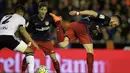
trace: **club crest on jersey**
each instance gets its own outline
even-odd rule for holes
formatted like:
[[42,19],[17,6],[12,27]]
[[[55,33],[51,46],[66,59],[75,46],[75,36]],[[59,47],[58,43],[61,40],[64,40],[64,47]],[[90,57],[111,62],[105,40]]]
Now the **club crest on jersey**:
[[38,25],[40,23],[35,23],[33,24]]
[[49,25],[49,21],[45,21],[45,25]]
[[99,17],[101,19],[105,19],[105,16],[102,14],[100,14]]

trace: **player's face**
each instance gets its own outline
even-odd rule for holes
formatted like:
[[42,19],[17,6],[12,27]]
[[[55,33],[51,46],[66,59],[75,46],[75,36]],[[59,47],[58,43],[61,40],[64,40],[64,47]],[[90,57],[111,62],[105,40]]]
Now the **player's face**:
[[110,25],[113,27],[119,26],[119,22],[117,18],[113,17],[110,22]]
[[42,7],[40,8],[39,9],[39,14],[42,16],[46,14],[47,12],[47,7]]

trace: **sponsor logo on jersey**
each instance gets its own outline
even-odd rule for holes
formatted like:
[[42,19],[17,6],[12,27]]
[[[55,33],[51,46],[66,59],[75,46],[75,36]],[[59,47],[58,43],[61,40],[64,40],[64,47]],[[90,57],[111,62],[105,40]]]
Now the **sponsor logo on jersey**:
[[83,20],[87,20],[90,21],[90,19],[87,15],[87,17],[84,17]]
[[7,30],[9,28],[7,27],[0,27],[0,30]]
[[49,21],[45,21],[45,25],[49,25]]
[[40,23],[35,23],[33,24],[38,25]]
[[40,28],[36,28],[36,30],[41,31],[49,30],[50,27],[41,27],[43,28],[38,29]]

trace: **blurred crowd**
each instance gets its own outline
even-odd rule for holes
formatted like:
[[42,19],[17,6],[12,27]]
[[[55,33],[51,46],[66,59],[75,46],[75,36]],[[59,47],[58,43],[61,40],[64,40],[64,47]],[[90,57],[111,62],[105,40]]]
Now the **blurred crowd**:
[[[122,19],[122,23],[123,22],[121,26],[113,29],[111,27],[101,28],[101,33],[100,33],[96,36],[93,37],[94,43],[104,43],[109,40],[110,40],[115,43],[130,43],[130,0],[45,0],[49,2],[49,12],[52,12],[62,17],[63,19],[63,25],[64,29],[67,29],[71,20],[78,20],[82,17],[81,16],[77,16],[73,17],[68,14],[70,10],[93,10],[106,15],[109,16],[114,15],[112,14],[120,15]],[[0,19],[3,15],[14,12],[12,10],[13,6],[14,6],[19,3],[23,5],[26,9],[27,11],[25,15],[25,18],[28,19],[32,15],[38,13],[37,11],[38,3],[44,0],[0,0]],[[56,37],[56,32],[52,32],[54,41],[55,43]],[[75,41],[72,43],[76,43],[79,41]]]

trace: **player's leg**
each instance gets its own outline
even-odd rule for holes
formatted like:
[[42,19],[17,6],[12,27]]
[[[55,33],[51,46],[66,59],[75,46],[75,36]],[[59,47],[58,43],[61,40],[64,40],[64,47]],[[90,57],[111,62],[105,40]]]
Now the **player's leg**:
[[55,54],[51,54],[49,55],[52,60],[53,64],[54,67],[57,73],[61,73],[60,70],[60,66]]
[[66,37],[63,39],[65,40],[59,43],[60,47],[65,48],[67,45],[68,47],[69,42],[69,38],[67,37]]
[[57,36],[58,42],[60,46],[60,47],[65,48],[69,43],[69,38],[68,37],[64,37],[64,35],[63,30],[61,25],[58,25],[56,31],[57,29]]
[[28,51],[27,49],[24,54],[25,54],[25,56],[22,62],[22,73],[26,73],[25,72],[28,66],[28,71],[33,73],[34,71],[34,53],[29,51],[30,49],[28,47]]
[[54,48],[51,42],[52,41],[47,41],[49,42],[40,42],[42,43],[38,45],[41,46],[43,51],[44,51],[45,55],[49,55],[52,60],[53,64],[54,67],[57,73],[60,73],[60,66],[55,54]]
[[7,41],[4,40],[7,38],[0,36],[1,40],[0,38],[0,50],[4,48],[6,46],[4,45]]
[[[8,45],[5,45],[9,48],[13,49],[14,51],[18,51],[24,53],[28,53],[28,54],[33,52],[32,49],[28,48],[28,46],[25,42],[21,40],[20,42],[17,40],[13,38],[15,37],[10,37],[10,35],[8,40],[11,42],[5,43]],[[29,59],[33,60],[30,62],[26,61],[30,64],[32,64],[32,66],[29,65],[29,73],[34,73],[34,65],[33,67],[34,63],[35,62],[31,62],[35,59],[34,58],[31,54],[27,56],[27,60],[31,60]]]
[[[24,53],[25,55],[24,59],[23,57],[22,66],[22,70],[21,68],[22,72],[23,73],[25,73],[28,66],[28,65],[26,57],[27,59],[29,55],[32,55],[33,57],[33,52],[29,53]],[[27,45],[30,46],[32,45],[30,44],[32,43],[28,43],[29,41],[25,40],[25,42],[29,44]],[[33,64],[31,61],[32,60],[27,60],[29,61],[31,62],[29,63]],[[27,49],[27,51],[28,51],[28,50]],[[30,68],[30,67],[29,66],[29,68]]]
[[56,29],[57,33],[58,41],[59,43],[63,41],[64,39],[64,34],[61,23],[62,19],[61,17],[54,15],[56,14],[51,13],[50,14],[55,22],[57,27]]
[[22,73],[25,73],[26,70],[28,65],[26,61],[26,53],[24,59],[23,57],[22,66]]
[[88,69],[88,73],[92,73],[93,69],[93,63],[94,59],[93,52],[93,44],[92,43],[90,44],[83,44],[83,45],[87,52],[87,61]]
[[26,56],[26,62],[28,65],[28,69],[29,73],[34,73],[34,58],[32,49],[30,49],[26,43],[22,41],[21,41],[19,45],[14,49],[23,53],[24,53],[28,54]]
[[57,33],[57,37],[58,39],[57,38],[59,44],[61,42],[64,40],[64,33],[62,27],[62,26],[63,25],[59,24],[56,29]]
[[[88,73],[92,73],[93,69],[93,63],[94,59],[93,54],[93,46],[92,41],[88,34],[85,35],[84,33],[84,35],[80,34],[80,36],[78,36],[80,43],[83,44],[84,48],[86,49],[87,57],[87,63],[88,69]],[[87,44],[86,45],[86,43],[87,43]]]
[[[78,38],[80,43],[83,44],[83,45],[87,52],[87,63],[88,69],[88,73],[92,73],[93,69],[92,71],[93,67],[93,47],[92,40],[86,28],[85,24],[77,23],[76,26],[78,26],[74,28],[75,30],[76,35]],[[81,28],[83,29],[78,29]],[[77,27],[78,27],[78,28],[77,28]]]
[[26,52],[25,56],[22,63],[22,73],[26,73],[25,72],[28,66],[28,69],[29,73],[34,73],[34,53],[32,52]]
[[[23,58],[22,65],[22,73],[26,73],[25,72],[28,66],[28,70],[31,71],[33,69],[34,69],[34,56],[33,58],[34,54],[35,50],[36,50],[33,45],[31,47],[31,44],[29,48],[28,46],[28,48],[25,52],[24,55],[25,53],[25,57]],[[32,51],[33,49],[33,53]],[[28,43],[28,45],[29,45],[29,44]],[[33,71],[34,71],[35,70],[33,70]]]
[[28,53],[24,53],[25,55],[24,59],[23,57],[22,66],[22,73],[25,73],[28,66],[27,59],[26,60],[27,54]]
[[22,63],[22,73],[26,73],[25,72],[28,66],[28,72],[30,73],[34,73],[34,55],[32,54],[34,54],[32,49],[29,47],[24,51],[25,56]]
[[76,39],[75,32],[75,30],[73,28],[74,23],[72,22],[68,28],[65,34],[66,37],[63,38],[65,39],[61,42],[59,42],[60,47],[61,47],[65,48],[69,43]]

